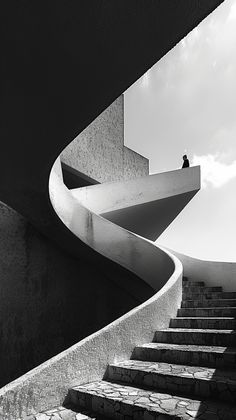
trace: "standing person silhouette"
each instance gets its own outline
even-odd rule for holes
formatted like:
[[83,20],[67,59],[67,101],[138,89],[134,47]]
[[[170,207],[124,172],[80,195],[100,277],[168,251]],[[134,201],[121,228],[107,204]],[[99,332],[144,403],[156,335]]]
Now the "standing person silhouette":
[[184,160],[182,167],[183,168],[185,168],[190,166],[189,161],[186,154],[185,156],[184,154],[183,158],[183,162]]

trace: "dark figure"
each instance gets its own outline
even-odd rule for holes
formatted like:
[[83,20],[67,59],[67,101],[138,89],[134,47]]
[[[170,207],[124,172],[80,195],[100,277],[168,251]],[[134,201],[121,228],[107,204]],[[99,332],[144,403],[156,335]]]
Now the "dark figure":
[[184,154],[183,158],[184,162],[183,163],[182,168],[185,168],[191,166],[189,165],[189,161],[186,154],[185,156]]

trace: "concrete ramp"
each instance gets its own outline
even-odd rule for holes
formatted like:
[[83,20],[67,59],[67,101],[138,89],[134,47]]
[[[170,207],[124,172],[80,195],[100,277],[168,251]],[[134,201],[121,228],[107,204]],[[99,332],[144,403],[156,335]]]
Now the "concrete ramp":
[[200,166],[181,169],[121,182],[111,182],[72,190],[72,195],[82,204],[91,210],[101,215],[106,219],[126,229],[151,240],[156,240],[161,234],[177,216],[193,197],[200,188]]

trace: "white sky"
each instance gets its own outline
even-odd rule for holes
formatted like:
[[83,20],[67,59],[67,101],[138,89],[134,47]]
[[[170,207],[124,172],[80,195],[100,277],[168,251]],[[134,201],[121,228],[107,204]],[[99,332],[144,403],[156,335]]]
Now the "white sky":
[[236,0],[227,0],[218,8],[125,93],[125,144],[150,159],[150,173],[160,172],[182,167],[182,154],[188,153],[191,165],[200,164],[202,173],[202,189],[158,240],[158,243],[202,259],[236,261]]

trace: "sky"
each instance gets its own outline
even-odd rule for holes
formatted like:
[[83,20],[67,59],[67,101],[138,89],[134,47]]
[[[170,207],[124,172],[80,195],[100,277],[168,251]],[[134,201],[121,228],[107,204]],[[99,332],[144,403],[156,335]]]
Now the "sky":
[[176,169],[182,167],[182,155],[187,153],[191,166],[201,164],[202,188],[176,219],[158,239],[158,243],[189,255],[206,260],[236,261],[236,0],[226,0],[217,9],[133,85],[125,93],[125,145],[150,159],[150,174]]

